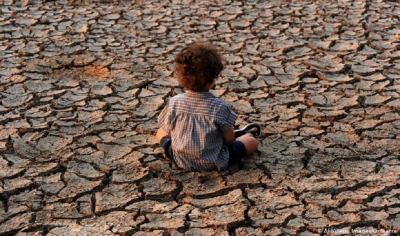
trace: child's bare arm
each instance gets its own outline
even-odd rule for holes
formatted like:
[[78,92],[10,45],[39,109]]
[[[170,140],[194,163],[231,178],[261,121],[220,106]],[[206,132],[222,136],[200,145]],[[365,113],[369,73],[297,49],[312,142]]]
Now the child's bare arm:
[[169,135],[163,128],[159,128],[156,134],[156,139],[158,142],[159,143],[160,143],[162,138],[165,136]]
[[225,144],[229,145],[232,144],[235,139],[234,133],[234,129],[232,126],[232,128],[228,130],[223,133],[223,137]]

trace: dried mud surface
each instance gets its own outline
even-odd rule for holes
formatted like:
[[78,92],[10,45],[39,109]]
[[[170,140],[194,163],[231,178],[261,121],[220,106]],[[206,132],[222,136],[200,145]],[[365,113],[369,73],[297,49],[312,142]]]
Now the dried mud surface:
[[[215,1],[122,1],[118,3],[107,1],[86,1],[2,0],[0,8],[0,235],[306,235],[369,234],[392,235],[400,232],[400,18],[400,3],[396,1]],[[259,151],[236,166],[221,172],[186,172],[178,169],[162,159],[162,152],[154,138],[157,116],[169,97],[182,92],[173,76],[173,58],[178,50],[195,39],[209,39],[222,51],[226,59],[226,68],[212,93],[226,100],[239,115],[237,127],[256,121],[262,125]]]

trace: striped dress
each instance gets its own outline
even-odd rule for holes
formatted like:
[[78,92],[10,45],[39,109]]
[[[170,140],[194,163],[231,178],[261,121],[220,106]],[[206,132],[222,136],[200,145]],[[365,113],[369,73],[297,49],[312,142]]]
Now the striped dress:
[[226,102],[209,92],[200,92],[186,91],[186,93],[177,95],[171,98],[158,117],[158,125],[170,134],[172,142],[171,146],[174,154],[174,159],[177,165],[182,168],[188,170],[220,170],[226,168],[229,160],[229,154],[228,147],[224,144],[223,133],[232,128],[237,118],[237,114],[232,110]]

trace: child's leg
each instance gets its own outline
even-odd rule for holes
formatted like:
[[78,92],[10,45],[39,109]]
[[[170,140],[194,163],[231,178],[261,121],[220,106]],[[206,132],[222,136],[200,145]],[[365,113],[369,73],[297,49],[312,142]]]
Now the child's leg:
[[162,138],[169,135],[163,128],[159,128],[156,134],[156,139],[158,143],[160,143]]
[[229,159],[228,166],[230,166],[237,163],[243,158],[253,153],[257,150],[258,146],[258,141],[251,133],[247,133],[237,138],[229,147]]
[[247,153],[247,155],[254,153],[257,149],[259,144],[258,140],[250,133],[247,133],[237,138],[236,140],[242,142],[244,145],[246,149]]

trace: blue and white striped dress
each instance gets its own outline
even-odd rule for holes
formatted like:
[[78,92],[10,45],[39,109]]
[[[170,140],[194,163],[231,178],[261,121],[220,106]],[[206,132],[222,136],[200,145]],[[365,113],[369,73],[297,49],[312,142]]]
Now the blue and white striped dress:
[[177,95],[171,98],[158,117],[158,122],[160,127],[170,134],[172,142],[171,146],[174,154],[174,159],[177,165],[182,168],[188,170],[218,170],[226,168],[228,163],[229,157],[228,147],[224,144],[223,133],[233,127],[238,115],[232,110],[226,102],[209,92],[200,92],[186,91],[186,93]]

